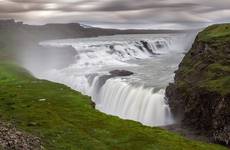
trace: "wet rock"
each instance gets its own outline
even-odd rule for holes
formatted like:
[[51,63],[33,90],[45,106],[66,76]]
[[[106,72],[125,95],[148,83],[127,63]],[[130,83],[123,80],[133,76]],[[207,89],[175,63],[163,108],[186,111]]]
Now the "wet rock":
[[94,92],[98,93],[103,85],[107,82],[106,81],[112,78],[119,77],[123,77],[132,75],[135,73],[125,70],[113,70],[109,72],[111,74],[107,75],[104,75],[100,76],[95,86],[96,88],[95,87],[96,91]]
[[90,102],[91,106],[95,109],[96,105],[95,102],[91,101]]
[[112,70],[114,71],[110,71],[110,74],[113,76],[129,76],[134,74],[135,73],[125,70]]
[[145,49],[151,54],[155,54],[152,49],[148,42],[146,41],[142,41],[144,40],[140,41]]

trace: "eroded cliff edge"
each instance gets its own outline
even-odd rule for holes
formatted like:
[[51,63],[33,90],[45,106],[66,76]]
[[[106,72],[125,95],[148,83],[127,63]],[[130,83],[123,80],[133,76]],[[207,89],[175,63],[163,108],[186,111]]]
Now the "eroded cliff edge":
[[207,28],[203,31],[199,33],[191,49],[185,56],[180,64],[175,76],[174,83],[172,83],[167,87],[166,94],[172,111],[175,116],[183,125],[201,132],[201,134],[205,134],[216,142],[224,144],[230,144],[230,24],[223,24],[221,25],[214,25]]

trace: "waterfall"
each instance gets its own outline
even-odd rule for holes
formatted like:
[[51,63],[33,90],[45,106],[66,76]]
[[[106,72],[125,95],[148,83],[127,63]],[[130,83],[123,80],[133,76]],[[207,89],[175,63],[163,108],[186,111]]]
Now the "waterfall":
[[[45,46],[51,46],[60,47],[71,46],[75,48],[77,52],[75,63],[63,69],[58,69],[54,68],[41,74],[36,74],[36,76],[45,79],[64,84],[86,95],[91,96],[96,105],[96,109],[97,109],[105,113],[140,122],[145,125],[152,126],[162,126],[174,123],[170,111],[170,109],[164,97],[164,94],[166,85],[158,83],[163,79],[171,79],[176,68],[171,66],[177,66],[181,59],[183,54],[191,44],[196,34],[191,35],[187,34],[179,34],[177,35],[125,35],[77,39],[57,40],[41,42],[40,45]],[[125,77],[121,77],[111,76],[109,72],[115,69],[121,69],[134,71],[133,75]]]
[[[97,104],[96,108],[103,112],[121,117],[121,118],[134,120],[142,123],[149,126],[160,126],[174,123],[170,112],[169,106],[165,103],[164,94],[164,90],[162,89],[154,93],[154,88],[145,88],[142,86],[138,86],[136,87],[131,85],[126,82],[124,82],[120,79],[108,79],[102,87],[97,86],[97,91],[92,93],[92,100]],[[96,78],[97,82],[101,78]]]

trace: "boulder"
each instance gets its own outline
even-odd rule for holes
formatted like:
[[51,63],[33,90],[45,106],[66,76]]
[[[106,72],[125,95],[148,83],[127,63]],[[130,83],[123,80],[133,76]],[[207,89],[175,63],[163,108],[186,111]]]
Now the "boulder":
[[113,76],[129,76],[134,74],[135,73],[125,70],[115,70],[108,72]]

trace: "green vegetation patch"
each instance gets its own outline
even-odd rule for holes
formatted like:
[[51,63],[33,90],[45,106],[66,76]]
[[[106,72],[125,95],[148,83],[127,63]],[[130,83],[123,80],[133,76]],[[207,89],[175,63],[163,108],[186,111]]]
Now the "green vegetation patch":
[[0,83],[11,82],[15,81],[15,82],[19,81],[30,80],[33,78],[28,72],[28,71],[20,67],[19,67],[13,63],[1,62],[0,63]]
[[230,39],[230,24],[219,24],[221,25],[216,24],[218,25],[213,25],[207,28],[199,34],[198,39],[202,41],[218,40],[226,40],[226,41]]
[[225,76],[227,77],[222,77],[217,79],[206,81],[203,82],[201,86],[202,86],[211,90],[212,91],[219,91],[222,95],[226,95],[229,94],[230,84],[230,76]]

